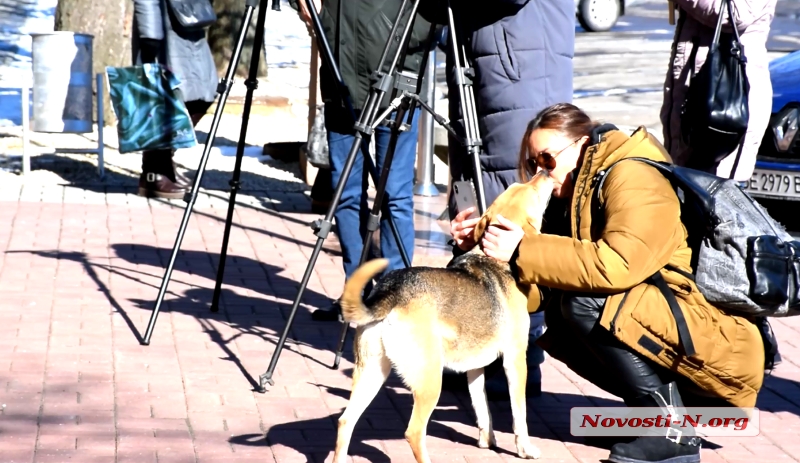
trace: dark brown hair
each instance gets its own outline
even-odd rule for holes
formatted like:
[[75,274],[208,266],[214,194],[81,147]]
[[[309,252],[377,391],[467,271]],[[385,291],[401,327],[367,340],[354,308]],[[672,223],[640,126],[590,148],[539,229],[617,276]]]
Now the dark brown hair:
[[529,122],[521,142],[518,167],[521,182],[528,182],[534,173],[529,166],[528,159],[530,155],[529,148],[529,140],[533,131],[537,129],[549,129],[558,131],[567,137],[576,140],[585,136],[590,136],[592,131],[598,125],[583,111],[571,103],[558,103],[543,109],[534,119]]

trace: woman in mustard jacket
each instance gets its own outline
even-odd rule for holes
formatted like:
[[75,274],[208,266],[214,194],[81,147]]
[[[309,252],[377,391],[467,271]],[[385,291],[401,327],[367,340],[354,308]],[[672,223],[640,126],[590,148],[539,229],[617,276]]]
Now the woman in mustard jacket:
[[[681,222],[679,200],[669,181],[655,168],[637,160],[620,163],[606,175],[601,191],[595,192],[597,178],[614,163],[625,158],[640,157],[662,162],[671,160],[663,146],[642,127],[630,136],[610,125],[596,126],[584,112],[570,104],[557,104],[542,111],[529,125],[519,154],[523,180],[544,168],[555,180],[553,199],[544,220],[549,227],[540,234],[527,234],[512,223],[488,228],[480,245],[488,256],[510,263],[520,283],[538,286],[548,328],[538,342],[543,348],[587,380],[623,399],[628,406],[648,407],[713,406],[753,407],[763,380],[764,352],[760,332],[754,323],[745,317],[724,313],[708,303],[690,279],[664,268],[668,266],[690,272],[691,250],[687,244],[687,231]],[[665,437],[642,437],[630,443],[613,445],[609,460],[628,463],[667,461],[685,463],[700,462],[700,442],[691,429],[670,430]],[[677,327],[664,295],[648,279],[658,272],[676,295],[697,353],[690,358],[682,354]],[[462,213],[450,224],[453,237],[461,250],[475,246],[472,231],[476,220],[467,220]]]

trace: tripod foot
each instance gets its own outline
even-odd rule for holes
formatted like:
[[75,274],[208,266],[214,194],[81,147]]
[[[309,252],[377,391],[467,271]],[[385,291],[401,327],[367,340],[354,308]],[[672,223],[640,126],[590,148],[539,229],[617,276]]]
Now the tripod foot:
[[144,340],[144,339],[140,341],[140,345],[144,346],[148,346],[150,345],[150,341],[148,340]]
[[267,372],[259,376],[259,383],[260,381],[259,389],[257,389],[257,392],[262,393],[266,393],[266,384],[269,384],[270,386],[274,386],[274,381],[272,378],[272,372]]
[[217,305],[213,305],[210,307],[210,311],[213,313],[218,313],[219,311],[219,306]]
[[346,322],[342,324],[342,328],[334,362],[332,369],[337,370],[339,366],[343,353],[350,324]]

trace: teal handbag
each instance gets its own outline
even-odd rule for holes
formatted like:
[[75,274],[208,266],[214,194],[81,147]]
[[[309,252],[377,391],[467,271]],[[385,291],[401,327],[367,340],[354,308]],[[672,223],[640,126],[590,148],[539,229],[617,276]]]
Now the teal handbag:
[[117,129],[119,141],[119,152],[123,153],[150,150],[190,148],[198,143],[191,118],[178,90],[181,82],[168,68],[156,63],[148,63],[143,65],[128,67],[107,67],[106,72],[111,103],[117,118]]

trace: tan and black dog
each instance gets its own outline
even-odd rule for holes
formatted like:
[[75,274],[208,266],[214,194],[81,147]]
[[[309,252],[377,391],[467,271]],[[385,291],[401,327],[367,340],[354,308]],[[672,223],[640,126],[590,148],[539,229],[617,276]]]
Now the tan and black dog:
[[[502,355],[504,368],[509,385],[517,454],[522,458],[537,459],[541,453],[530,441],[527,431],[525,389],[527,377],[526,352],[528,344],[530,319],[527,307],[527,293],[532,289],[516,285],[509,265],[487,257],[476,247],[473,251],[453,259],[446,268],[417,267],[393,271],[382,277],[364,303],[361,294],[366,284],[387,267],[386,259],[371,260],[360,267],[345,284],[341,305],[345,320],[357,325],[355,344],[355,366],[350,401],[339,421],[334,463],[345,463],[354,426],[359,418],[385,382],[392,366],[413,393],[414,407],[405,436],[418,462],[430,463],[425,443],[427,424],[440,396],[443,368],[466,373],[479,431],[478,446],[484,448],[496,445],[484,385],[484,367]],[[552,191],[552,180],[544,175],[537,175],[528,183],[514,185],[496,200],[476,226],[475,236],[479,238],[498,213],[527,230],[541,231],[542,218]]]

